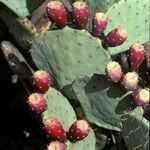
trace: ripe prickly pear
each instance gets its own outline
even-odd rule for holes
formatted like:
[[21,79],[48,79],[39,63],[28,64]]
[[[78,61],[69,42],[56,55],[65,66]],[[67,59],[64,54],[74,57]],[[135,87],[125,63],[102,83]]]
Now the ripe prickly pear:
[[35,87],[36,87],[39,92],[44,93],[48,90],[52,83],[52,81],[49,75],[46,71],[40,70],[36,71],[33,75],[33,83]]
[[44,128],[47,133],[51,138],[56,139],[61,141],[65,141],[66,139],[66,133],[62,126],[62,125],[59,120],[58,120],[55,118],[49,118],[45,120],[44,123]]
[[125,29],[121,28],[116,28],[114,29],[108,33],[105,39],[105,41],[104,41],[106,46],[109,47],[113,47],[118,46],[122,44],[126,41],[127,37],[127,31]]
[[93,18],[92,24],[92,28],[93,34],[94,36],[98,36],[101,35],[101,34],[105,29],[108,23],[108,16],[105,14],[98,12],[100,13],[96,13]]
[[28,103],[31,109],[36,112],[40,113],[44,112],[47,108],[47,102],[43,95],[36,93],[31,94],[28,98]]
[[137,105],[142,106],[148,105],[150,101],[150,94],[149,89],[138,89],[134,91],[134,101]]
[[132,91],[136,89],[138,85],[139,79],[139,77],[137,73],[135,72],[130,72],[126,73],[123,77],[122,81],[122,85],[128,90],[131,90]]
[[58,141],[56,141],[49,143],[49,144],[47,148],[47,150],[65,150],[66,148],[65,149],[65,144]]
[[121,78],[123,74],[121,67],[119,63],[114,61],[110,61],[107,65],[106,69],[106,73],[109,79],[114,82],[118,82]]
[[85,2],[79,1],[81,2],[77,1],[79,2],[75,2],[72,4],[72,8],[71,8],[74,21],[75,25],[80,28],[82,28],[86,26],[88,22],[89,7],[88,6]]
[[64,6],[61,2],[54,0],[56,1],[50,1],[47,5],[46,7],[47,13],[50,19],[60,28],[62,28],[66,26],[67,22],[67,11],[66,11]]
[[145,52],[144,46],[138,43],[136,43],[132,45],[129,50],[129,57],[131,64],[131,68],[132,70],[136,70],[140,65],[143,61],[144,60]]
[[67,135],[68,135],[68,137],[71,141],[75,142],[79,140],[81,140],[88,136],[90,129],[89,124],[84,120],[78,120],[72,124]]

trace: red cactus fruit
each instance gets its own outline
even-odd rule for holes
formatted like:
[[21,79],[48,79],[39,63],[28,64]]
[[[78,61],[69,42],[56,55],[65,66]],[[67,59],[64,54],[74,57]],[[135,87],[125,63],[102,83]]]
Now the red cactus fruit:
[[108,47],[113,47],[118,46],[122,44],[126,41],[127,37],[127,31],[125,29],[121,28],[116,28],[114,29],[108,33],[105,39],[105,45]]
[[54,0],[55,1],[50,1],[47,5],[46,7],[47,13],[50,19],[60,28],[62,28],[66,26],[67,22],[67,11],[66,11],[64,6],[63,3],[62,3],[58,1]]
[[44,93],[48,90],[52,83],[52,81],[49,75],[46,71],[40,70],[36,71],[33,75],[33,83],[39,92]]
[[59,120],[58,120],[55,118],[49,118],[45,120],[44,123],[44,128],[47,133],[51,138],[62,141],[65,141],[67,137],[66,138],[66,133],[62,125]]
[[28,98],[28,103],[31,109],[36,112],[39,113],[40,113],[44,112],[47,108],[47,102],[43,95],[36,93],[31,94]]
[[111,61],[107,64],[106,69],[106,73],[109,79],[114,82],[118,82],[121,78],[123,74],[121,67],[119,63],[114,61]]
[[138,43],[136,43],[132,45],[129,50],[129,57],[131,64],[131,68],[133,71],[137,69],[143,61],[144,60],[145,52],[144,46]]
[[66,150],[65,145],[64,143],[57,141],[56,141],[49,143],[49,144],[47,148],[47,150]]
[[81,140],[88,136],[89,132],[90,132],[90,128],[88,123],[84,120],[78,120],[72,124],[70,128],[68,133],[67,134],[69,139],[74,142]]
[[122,83],[124,87],[128,90],[131,90],[132,91],[136,89],[138,85],[139,79],[139,77],[137,73],[135,72],[129,72],[127,73],[123,76]]
[[80,1],[76,1],[78,2],[74,2],[72,5],[72,8],[71,8],[74,21],[75,25],[80,28],[82,28],[86,26],[88,22],[89,7],[88,6],[85,2]]
[[105,14],[98,12],[100,13],[96,13],[93,18],[92,24],[92,28],[93,34],[94,36],[98,36],[101,35],[101,34],[105,29],[108,23],[108,16]]
[[150,101],[150,93],[149,89],[136,89],[138,90],[134,91],[134,101],[137,105],[142,106],[149,105]]

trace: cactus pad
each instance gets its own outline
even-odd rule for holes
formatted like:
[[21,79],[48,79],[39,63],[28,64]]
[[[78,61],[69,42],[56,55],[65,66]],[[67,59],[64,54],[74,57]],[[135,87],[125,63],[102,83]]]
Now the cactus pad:
[[[34,39],[38,34],[36,29],[32,24],[29,19],[26,18],[22,19],[18,17],[9,10],[10,9],[5,8],[1,10],[0,16],[9,29],[9,32],[13,35],[15,39],[18,43],[18,44],[22,46],[22,47],[27,49],[30,46]],[[7,20],[6,18],[7,15]]]
[[76,116],[74,111],[72,107],[66,98],[58,91],[53,88],[51,88],[47,91],[49,92],[46,92],[45,97],[47,100],[48,104],[48,108],[43,114],[43,119],[45,119],[49,117],[55,117],[59,119],[66,130],[68,130],[72,123],[76,120]]
[[7,6],[7,7],[15,13],[20,17],[22,18],[28,16],[30,13],[31,12],[37,7],[41,5],[40,4],[45,0],[37,0],[39,1],[35,0],[12,0],[14,1],[10,0],[0,0],[0,2]]
[[115,4],[108,10],[107,15],[109,16],[110,22],[105,32],[106,34],[113,29],[120,26],[128,31],[128,40],[120,46],[112,48],[109,48],[110,53],[113,55],[128,50],[131,44],[138,42],[142,44],[149,40],[149,32],[148,34],[149,28],[149,21],[148,19],[150,14],[149,7],[149,1],[147,0],[140,1],[138,0],[120,0],[119,2]]
[[94,73],[103,74],[105,73],[105,66],[110,59],[110,57],[109,53],[102,48],[100,40],[91,36],[87,31],[83,30],[77,30],[66,27],[65,29],[61,30],[47,31],[44,35],[40,36],[36,39],[32,45],[31,53],[34,61],[38,68],[42,68],[48,71],[52,76],[60,89],[61,89],[67,85],[71,84],[74,80],[80,77],[84,77],[86,75],[93,75]]
[[[54,117],[60,120],[65,130],[68,131],[73,122],[76,120],[76,116],[74,111],[72,107],[66,98],[58,91],[53,88],[50,88],[48,92],[45,95],[46,98],[48,103],[48,110],[47,110],[42,114],[42,118],[45,119],[49,117]],[[75,143],[72,143],[68,142],[67,145],[67,150],[76,150],[76,149],[80,150],[80,149],[82,150],[85,146],[90,148],[90,150],[94,150],[95,144],[95,138],[94,133],[91,129],[91,131],[87,137],[83,140]]]
[[140,116],[135,113],[129,113],[131,114],[124,115],[122,118],[122,134],[126,144],[129,150],[137,149],[142,150],[148,150],[149,148],[149,121],[144,118],[145,117]]
[[112,130],[119,131],[121,130],[121,125],[120,118],[124,113],[126,111],[138,110],[138,114],[143,112],[141,107],[136,107],[132,102],[132,96],[130,95],[123,89],[117,84],[112,83],[108,81],[106,77],[103,75],[94,75],[91,80],[87,77],[83,78],[84,79],[74,81],[74,83],[72,87],[75,94],[80,103],[82,108],[83,108],[85,115],[91,122],[101,127]]

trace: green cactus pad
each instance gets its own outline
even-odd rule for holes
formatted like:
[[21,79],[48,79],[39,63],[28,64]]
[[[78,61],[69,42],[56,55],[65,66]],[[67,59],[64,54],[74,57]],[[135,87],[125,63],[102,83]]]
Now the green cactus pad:
[[52,76],[54,80],[60,89],[61,89],[67,85],[71,84],[74,80],[78,78],[83,77],[86,75],[93,75],[94,73],[103,74],[105,73],[105,66],[110,59],[110,56],[108,52],[102,48],[100,40],[91,36],[87,31],[83,30],[77,30],[67,27],[62,30],[58,30],[50,31],[46,32],[44,35],[40,36],[36,39],[32,45],[31,52],[34,61],[38,68],[41,68],[47,70]]
[[132,100],[132,96],[126,92],[122,87],[117,84],[112,83],[107,80],[106,76],[102,75],[94,75],[91,79],[87,77],[83,78],[84,79],[74,81],[74,83],[72,87],[75,94],[80,103],[82,108],[83,108],[86,118],[93,123],[101,127],[112,130],[119,131],[121,130],[121,122],[120,117],[127,111],[138,110],[138,113],[143,113],[142,109],[141,107],[137,107],[133,104]]
[[149,40],[149,19],[148,19],[150,15],[149,6],[149,0],[141,0],[143,1],[135,0],[121,0],[116,4],[111,7],[108,11],[107,14],[109,17],[110,21],[105,33],[106,34],[112,30],[113,29],[120,26],[128,31],[128,40],[120,46],[112,48],[109,48],[110,53],[113,55],[123,52],[128,50],[131,44],[138,42],[142,44]]
[[122,118],[122,134],[125,142],[128,148],[128,150],[134,150],[132,149],[143,150],[149,150],[149,121],[144,118],[145,117],[140,116],[135,113],[129,113],[131,114],[124,115]]
[[[5,8],[1,10],[0,16],[9,29],[10,33],[12,34],[19,45],[21,46],[25,49],[26,47],[26,49],[30,46],[34,39],[38,34],[35,27],[32,24],[27,18],[21,19],[19,18],[8,9],[6,8]],[[6,18],[7,15],[7,20]]]
[[84,139],[75,143],[68,142],[67,145],[67,150],[84,150],[86,148],[88,150],[95,150],[95,146],[96,142],[95,136],[93,131],[92,128],[88,136]]
[[48,109],[42,114],[43,119],[45,119],[49,117],[55,117],[60,120],[62,124],[66,131],[70,129],[69,128],[74,121],[76,120],[76,116],[74,111],[72,107],[66,98],[58,91],[53,88],[51,88],[47,91],[49,92],[46,92],[45,97],[47,100],[48,105]]
[[[50,117],[54,117],[60,120],[65,130],[68,131],[73,122],[77,121],[76,120],[76,116],[74,111],[72,107],[66,98],[58,91],[53,88],[50,88],[48,92],[45,94],[45,98],[47,99],[48,104],[48,108],[42,115],[43,120]],[[90,148],[90,150],[94,150],[96,140],[95,139],[94,133],[91,129],[91,131],[87,137],[83,140],[75,143],[71,143],[69,141],[67,144],[67,150],[83,150],[83,149],[85,146]]]
[[31,12],[36,8],[41,5],[44,0],[37,0],[39,1],[35,0],[0,0],[0,2],[7,6],[7,7],[15,13],[20,17],[23,18],[29,15],[30,13]]

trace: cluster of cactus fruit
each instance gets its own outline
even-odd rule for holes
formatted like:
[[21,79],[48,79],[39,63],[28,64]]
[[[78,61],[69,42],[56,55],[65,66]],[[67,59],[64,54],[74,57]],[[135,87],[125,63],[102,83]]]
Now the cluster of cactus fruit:
[[[60,28],[62,28],[66,26],[67,24],[67,11],[66,11],[64,6],[61,2],[57,1],[52,1],[50,2],[49,2],[46,8],[47,8],[47,12],[50,19]],[[72,5],[71,11],[74,23],[77,28],[85,28],[88,22],[89,8],[89,6],[84,2],[74,2]],[[120,27],[111,31],[106,37],[104,41],[104,43],[108,48],[108,46],[111,47],[118,46],[124,43],[127,38],[127,31],[124,29]],[[95,36],[99,36],[102,34],[106,27],[108,23],[108,16],[105,14],[101,12],[99,12],[95,14],[93,18],[92,29],[93,32],[91,33]]]
[[[144,60],[145,56],[145,50],[143,45],[139,43],[135,43],[134,45],[133,43],[129,49],[129,59],[131,64],[131,68],[132,72],[129,72],[124,75],[121,67],[118,62],[112,61],[107,64],[106,71],[107,75],[111,81],[116,82],[120,82],[118,81],[122,80],[121,83],[125,88],[126,89],[130,91],[134,91],[134,100],[136,104],[141,105],[145,105],[149,104],[149,90],[147,89],[142,89],[138,87],[139,77],[137,73],[135,72]],[[67,12],[65,9],[65,7],[61,2],[57,1],[50,1],[46,7],[49,18],[59,27],[62,28],[66,26],[67,24]],[[78,28],[85,28],[88,22],[89,6],[84,2],[74,2],[72,5],[71,12],[73,17],[73,21]],[[108,33],[103,41],[104,45],[107,47],[113,47],[118,46],[124,43],[127,39],[127,31],[120,27],[114,29]],[[106,28],[109,21],[107,20],[109,20],[107,15],[100,12],[99,12],[94,15],[93,19],[92,30],[92,35],[96,36],[100,36],[104,31]]]
[[[73,123],[70,128],[68,132],[65,132],[65,131],[61,123],[57,118],[52,117],[45,119],[43,123],[44,125],[44,129],[48,135],[50,137],[55,140],[59,140],[59,141],[51,142],[48,146],[48,150],[54,150],[52,149],[61,150],[65,150],[65,144],[61,143],[64,141],[65,141],[68,139],[73,142],[75,142],[83,139],[88,136],[90,129],[89,124],[84,120],[78,120]],[[37,70],[33,75],[32,79],[32,83],[35,87],[37,89],[37,93],[33,93],[28,97],[28,101],[27,101],[31,109],[37,113],[43,113],[47,108],[47,101],[43,95],[45,93],[46,93],[51,86],[52,84],[52,80],[50,76],[47,72],[42,70]],[[59,142],[60,140],[61,142]]]
[[131,70],[133,71],[125,73],[123,76],[123,72],[121,67],[119,63],[115,61],[112,61],[107,64],[106,71],[108,77],[111,81],[115,82],[115,83],[120,81],[121,79],[121,83],[126,90],[130,91],[134,91],[133,94],[134,98],[134,102],[138,105],[145,106],[145,105],[149,105],[149,98],[150,92],[149,94],[149,89],[143,89],[138,86],[139,81],[139,77],[136,71],[141,64],[144,60],[145,56],[145,51],[144,46],[138,43],[134,44],[129,48],[129,57],[131,65]]
[[[107,33],[106,31],[114,18],[110,18],[109,13],[103,13],[102,11],[98,11],[92,16],[91,23],[92,29],[89,34],[86,30],[89,23],[89,15],[92,8],[86,2],[80,1],[70,2],[70,8],[66,7],[65,3],[57,0],[53,0],[44,5],[44,10],[48,19],[54,24],[54,30],[49,31],[45,31],[45,33],[33,38],[31,42],[31,55],[35,64],[40,70],[33,72],[32,77],[29,79],[36,91],[29,95],[27,102],[31,110],[38,114],[40,114],[43,120],[43,128],[48,136],[53,141],[48,144],[47,150],[80,150],[80,146],[73,148],[68,148],[67,141],[69,141],[73,144],[78,143],[79,141],[84,143],[84,139],[88,138],[95,143],[95,139],[89,137],[92,130],[90,123],[106,129],[118,131],[123,131],[122,135],[127,132],[129,134],[137,131],[128,131],[124,126],[125,123],[122,121],[123,129],[117,124],[122,122],[121,117],[128,114],[129,119],[126,117],[124,121],[129,120],[133,117],[138,123],[140,127],[144,126],[145,133],[149,127],[149,125],[146,121],[139,123],[138,115],[145,119],[142,113],[144,108],[149,107],[150,99],[149,78],[146,84],[140,85],[143,80],[139,72],[140,69],[145,62],[146,54],[146,48],[145,50],[143,39],[136,42],[129,43],[126,47],[126,54],[124,53],[128,67],[124,68],[119,55],[119,61],[115,57],[111,60],[111,48],[117,48],[129,41],[128,37],[131,33],[119,24]],[[54,95],[55,99],[60,98],[55,95],[54,87],[61,92],[69,99],[81,104],[81,109],[83,109],[84,117],[76,119],[73,113],[71,115],[71,109],[67,108],[66,112],[70,111],[70,114],[66,116],[71,118],[69,123],[60,115],[57,116],[57,111],[53,114],[49,115],[50,106],[48,103]],[[124,97],[128,99],[129,94],[133,94],[130,98],[132,99],[131,105],[126,102],[127,108],[122,110],[117,112],[118,108],[124,107],[124,104],[120,104]],[[137,145],[128,142],[133,139],[126,139],[124,135],[123,137],[129,149],[134,149]],[[127,0],[128,6],[135,5],[136,0]],[[124,4],[125,6],[126,0],[119,0],[118,5]],[[47,99],[47,95],[52,92],[53,96]],[[132,127],[132,121],[128,121],[127,123],[130,127],[130,123]],[[114,99],[114,104],[111,104],[110,100]],[[115,8],[115,3],[110,10]],[[112,89],[112,95],[108,92]],[[87,146],[87,150],[93,150],[92,148],[90,149]],[[142,1],[147,4],[147,0]],[[58,104],[58,109],[62,107]],[[112,113],[112,118],[110,118],[110,113]],[[62,120],[67,122],[66,124],[62,122]],[[142,144],[141,149],[145,149]],[[68,38],[71,44],[68,44]],[[97,62],[103,63],[97,65]],[[100,103],[105,104],[102,107]],[[144,138],[143,142],[147,143]],[[14,27],[11,26],[13,32]],[[87,55],[83,59],[83,55]],[[92,70],[88,68],[92,66]],[[130,111],[126,113],[126,109]],[[140,146],[141,142],[137,142]],[[60,114],[63,114],[60,109]],[[47,40],[53,40],[51,41],[47,42]],[[134,116],[135,113],[138,116]],[[65,110],[65,105],[63,109]],[[107,112],[102,112],[104,110]],[[117,90],[118,96],[116,93]]]

